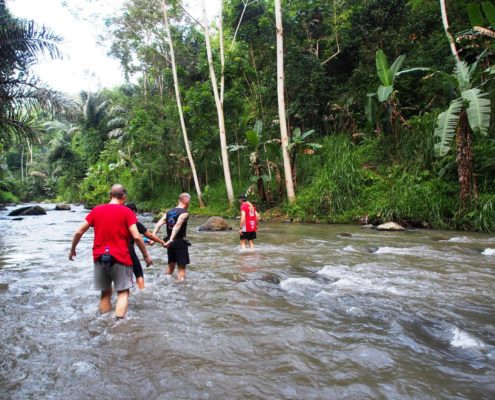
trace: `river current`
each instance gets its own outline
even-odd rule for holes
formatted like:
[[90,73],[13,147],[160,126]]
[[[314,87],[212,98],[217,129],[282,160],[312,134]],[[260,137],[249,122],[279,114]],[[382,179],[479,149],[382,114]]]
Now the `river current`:
[[[148,248],[155,264],[145,270],[146,289],[132,288],[128,316],[117,322],[111,313],[101,315],[97,310],[99,293],[92,289],[91,249],[93,234],[90,229],[79,244],[75,262],[67,260],[71,237],[88,212],[81,207],[72,207],[72,211],[48,211],[46,216],[26,217],[19,221],[7,216],[9,210],[0,212],[0,399],[11,399],[301,399],[495,399],[495,236],[478,233],[417,230],[395,233],[364,230],[358,226],[261,223],[255,250],[240,252],[237,231],[210,233],[196,230],[207,218],[190,218],[189,229],[191,263],[184,283],[178,284],[165,275],[166,250],[158,246]],[[152,231],[151,215],[139,215],[140,220]],[[228,221],[236,229],[239,221]]]

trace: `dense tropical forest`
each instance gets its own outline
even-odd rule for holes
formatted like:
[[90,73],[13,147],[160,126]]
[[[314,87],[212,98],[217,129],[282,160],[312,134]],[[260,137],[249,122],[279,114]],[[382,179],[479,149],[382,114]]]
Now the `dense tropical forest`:
[[120,13],[107,20],[106,31],[112,54],[121,62],[127,83],[117,87],[71,96],[53,91],[32,74],[31,68],[42,54],[55,58],[62,56],[57,48],[62,38],[48,28],[12,16],[0,0],[0,203],[50,200],[83,203],[89,207],[107,200],[109,185],[117,181],[127,186],[131,197],[142,210],[158,211],[174,205],[179,193],[186,190],[193,195],[193,213],[232,216],[238,212],[237,195],[246,192],[267,217],[319,223],[344,223],[396,221],[407,226],[488,231],[495,231],[495,144],[493,116],[495,85],[495,6],[493,1],[439,0],[223,0],[219,19],[193,18],[177,0],[126,0]]

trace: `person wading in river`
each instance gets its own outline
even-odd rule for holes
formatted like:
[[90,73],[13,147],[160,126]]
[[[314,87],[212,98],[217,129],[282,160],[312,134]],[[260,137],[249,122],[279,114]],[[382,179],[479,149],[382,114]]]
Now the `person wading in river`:
[[166,224],[167,234],[165,247],[167,247],[168,261],[168,266],[166,274],[172,275],[177,264],[178,266],[178,275],[177,282],[181,282],[185,279],[186,271],[186,265],[190,263],[188,248],[191,244],[186,238],[187,222],[189,217],[188,208],[191,197],[188,193],[183,193],[179,195],[178,206],[166,212],[156,224],[153,231],[154,236],[158,233],[162,225]]
[[[135,241],[132,237],[129,245],[129,249],[133,265],[133,272],[136,279],[136,284],[139,289],[144,289],[144,275],[142,266],[140,261],[136,253],[134,246]],[[147,243],[151,245],[155,242],[165,245],[164,241],[151,233],[140,221],[136,221],[136,225],[138,232],[146,238],[151,240]],[[126,206],[137,216],[137,206],[133,203],[127,203]]]
[[93,258],[94,262],[94,284],[96,289],[101,291],[100,304],[100,312],[105,313],[112,309],[111,299],[112,295],[112,281],[117,292],[117,301],[114,315],[118,318],[123,318],[127,311],[128,305],[129,289],[132,285],[132,261],[129,250],[129,242],[132,237],[140,250],[148,267],[153,264],[136,225],[137,220],[135,214],[128,208],[124,206],[127,195],[126,189],[122,185],[116,184],[111,187],[109,203],[97,206],[87,215],[86,219],[76,231],[72,240],[72,244],[69,254],[69,260],[73,260],[76,255],[76,248],[81,238],[90,227],[94,228]]
[[259,216],[259,215],[252,203],[249,202],[244,194],[243,194],[238,197],[240,204],[240,210],[241,214],[239,234],[240,234],[240,241],[241,249],[246,249],[246,241],[248,241],[250,248],[254,248],[254,239],[256,239],[256,234]]

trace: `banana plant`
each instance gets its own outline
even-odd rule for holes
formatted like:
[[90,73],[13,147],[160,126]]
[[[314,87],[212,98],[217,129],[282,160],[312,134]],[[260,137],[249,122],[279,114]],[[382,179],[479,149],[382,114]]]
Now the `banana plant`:
[[378,111],[377,102],[384,103],[389,100],[394,90],[394,84],[400,70],[405,59],[405,55],[401,55],[396,58],[391,67],[390,67],[386,56],[381,49],[376,52],[375,58],[377,73],[381,83],[375,92],[367,94],[366,109],[366,114],[369,121],[374,127],[377,123]]
[[315,150],[319,149],[323,146],[317,143],[312,143],[307,141],[308,138],[316,132],[314,130],[310,130],[302,133],[300,128],[295,128],[293,132],[288,145],[287,148],[289,152],[291,160],[292,176],[294,181],[294,185],[298,184],[297,183],[297,179],[296,158],[298,153],[306,154],[307,155],[311,155],[315,153]]
[[460,186],[460,198],[463,208],[469,196],[477,196],[473,172],[473,155],[472,148],[473,134],[487,135],[490,124],[491,112],[491,102],[488,94],[479,87],[474,86],[474,76],[483,53],[474,64],[469,65],[463,61],[457,61],[453,76],[457,85],[457,91],[458,97],[452,100],[448,108],[437,116],[434,136],[438,140],[434,147],[437,157],[443,157],[450,151],[454,137],[456,138],[458,175]]

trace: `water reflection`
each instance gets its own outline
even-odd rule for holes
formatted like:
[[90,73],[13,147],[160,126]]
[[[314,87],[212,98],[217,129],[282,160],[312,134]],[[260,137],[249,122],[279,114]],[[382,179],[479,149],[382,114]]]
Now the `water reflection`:
[[[149,248],[156,265],[145,270],[146,290],[133,290],[127,320],[116,322],[110,314],[100,315],[97,311],[98,292],[92,291],[91,234],[82,238],[75,263],[66,260],[71,236],[87,212],[77,206],[74,213],[49,211],[47,215],[14,221],[1,212],[0,231],[0,398],[120,398],[124,392],[130,398],[185,399],[278,398],[282,399],[365,398],[462,398],[491,399],[495,394],[494,254],[495,241],[491,235],[473,233],[418,231],[390,234],[346,226],[262,224],[255,251],[240,252],[235,232],[208,233],[195,230],[205,219],[194,218],[190,221],[191,261],[185,284],[177,284],[165,274],[166,252],[158,246]],[[151,229],[151,216],[139,217]]]

